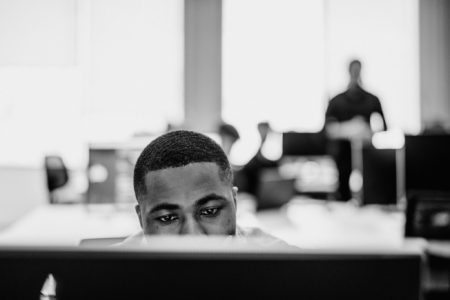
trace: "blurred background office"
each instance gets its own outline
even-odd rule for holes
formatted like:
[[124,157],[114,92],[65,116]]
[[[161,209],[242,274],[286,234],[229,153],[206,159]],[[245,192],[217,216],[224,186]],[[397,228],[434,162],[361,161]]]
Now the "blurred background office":
[[[0,71],[1,207],[0,224],[6,225],[34,207],[47,201],[49,193],[56,189],[60,201],[76,202],[88,197],[88,184],[110,180],[110,197],[118,184],[108,171],[95,163],[99,151],[122,150],[122,173],[129,172],[137,152],[152,138],[170,128],[186,128],[208,133],[221,143],[220,124],[225,122],[233,126],[239,137],[227,150],[233,165],[244,166],[261,150],[257,123],[268,122],[272,129],[263,153],[269,160],[283,162],[282,132],[317,133],[323,129],[328,101],[347,87],[348,63],[353,59],[362,60],[363,87],[379,97],[390,130],[373,138],[375,146],[381,148],[402,148],[403,134],[418,134],[421,130],[446,132],[449,126],[449,64],[448,5],[446,1],[397,0],[393,1],[322,0],[204,1],[197,0],[139,1],[66,0],[16,1],[2,0],[0,4]],[[337,174],[332,162],[314,159],[321,168],[312,171],[324,175],[329,189],[336,190]],[[59,167],[67,178],[61,184],[65,192],[50,181]],[[123,177],[121,186],[126,187],[129,182]]]
[[[208,133],[220,142],[219,124],[225,122],[233,125],[240,138],[227,151],[234,166],[244,166],[261,149],[257,123],[268,122],[272,129],[265,151],[267,159],[279,162],[283,155],[282,132],[317,133],[323,129],[328,101],[347,87],[349,61],[356,58],[362,61],[363,87],[379,97],[390,131],[373,137],[374,145],[380,148],[402,148],[404,135],[422,132],[447,132],[449,125],[449,62],[448,5],[446,1],[393,0],[387,1],[326,0],[202,1],[198,0],[138,1],[67,0],[17,1],[2,0],[0,4],[0,126],[1,226],[6,225],[38,205],[47,202],[49,192],[56,188],[49,178],[60,168],[67,178],[61,184],[67,191],[57,193],[61,201],[77,202],[88,196],[88,184],[107,180],[108,171],[95,163],[96,151],[120,150],[125,161],[132,165],[136,152],[152,138],[170,128],[186,128]],[[336,185],[336,172],[327,160],[320,173],[325,167],[329,186]],[[128,172],[130,167],[123,163],[121,171]],[[108,188],[117,188],[115,180]],[[122,187],[130,183],[123,178]]]
[[[399,154],[405,143],[405,135],[446,135],[450,129],[450,2],[444,0],[140,0],[0,0],[0,228],[6,229],[27,214],[44,205],[62,203],[134,203],[131,176],[134,162],[141,149],[156,136],[168,130],[183,128],[205,132],[224,146],[236,171],[236,180],[252,209],[282,206],[295,196],[331,201],[338,199],[339,175],[323,134],[326,112],[330,99],[346,90],[348,83],[348,65],[354,58],[362,62],[362,87],[379,97],[388,131],[378,132],[384,120],[371,119],[370,148],[357,149],[352,160],[354,172],[350,178],[351,198],[361,204],[374,202],[397,205],[406,199]],[[264,157],[264,172],[247,172],[255,158]],[[370,181],[370,161],[383,178]],[[252,183],[255,177],[264,189],[258,189]]]

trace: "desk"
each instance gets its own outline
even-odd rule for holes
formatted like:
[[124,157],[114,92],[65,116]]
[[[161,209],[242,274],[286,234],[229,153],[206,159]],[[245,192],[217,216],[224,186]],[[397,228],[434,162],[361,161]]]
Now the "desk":
[[279,209],[258,212],[253,219],[249,217],[240,219],[250,225],[260,227],[267,232],[285,240],[291,244],[307,249],[397,249],[414,244],[421,246],[426,242],[421,239],[404,239],[404,225],[405,219],[402,211],[389,211],[379,206],[370,206],[358,207],[352,203],[332,202],[327,202],[320,200],[314,200],[297,197],[285,206]]
[[0,232],[0,244],[31,245],[52,245],[71,246],[78,245],[81,239],[87,238],[110,237],[127,236],[140,230],[139,223],[134,209],[134,205],[92,204],[87,205],[77,204],[72,205],[42,205]]

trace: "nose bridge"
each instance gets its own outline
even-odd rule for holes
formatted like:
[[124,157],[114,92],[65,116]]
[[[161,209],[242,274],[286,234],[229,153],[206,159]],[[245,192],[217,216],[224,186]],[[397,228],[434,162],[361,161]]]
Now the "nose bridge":
[[184,218],[180,233],[180,234],[187,235],[191,235],[201,234],[205,233],[201,226],[193,215],[189,214]]

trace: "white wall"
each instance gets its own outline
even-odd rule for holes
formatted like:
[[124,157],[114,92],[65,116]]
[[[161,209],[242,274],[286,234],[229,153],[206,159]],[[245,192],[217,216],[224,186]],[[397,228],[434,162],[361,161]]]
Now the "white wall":
[[8,225],[15,220],[38,206],[48,202],[48,194],[46,190],[46,183],[45,174],[42,169],[13,167],[2,167],[0,170],[0,229],[3,227]]
[[176,123],[182,122],[183,116],[183,0],[92,0],[91,4],[89,57],[90,65],[89,91],[85,109],[87,115],[86,134],[90,140],[116,140],[125,139],[137,131],[161,132],[165,129],[168,121]]
[[76,0],[59,1],[55,0],[33,1],[29,0],[1,0],[0,5],[0,139],[2,143],[0,150],[0,165],[19,166],[42,166],[42,153],[71,153],[67,158],[68,165],[79,165],[83,157],[79,128],[81,115],[82,77],[81,69],[76,63]]
[[67,0],[63,1],[49,0],[42,1],[24,0],[14,1],[0,0],[0,120],[0,166],[41,166],[44,154],[49,153],[61,154],[70,168],[83,168],[87,162],[87,141],[127,139],[136,131],[149,131],[158,132],[164,130],[168,121],[179,124],[183,118],[183,0],[113,0]]
[[44,66],[61,65],[73,65],[75,58],[75,18],[76,0],[41,0],[37,1],[23,0],[2,0],[0,3],[0,65]]
[[183,116],[183,0],[171,0],[0,0],[0,207],[0,223],[6,222],[42,202],[42,192],[35,192],[38,187],[45,192],[45,184],[33,174],[42,170],[44,154],[60,154],[70,169],[81,170],[87,166],[89,141],[104,140],[124,140],[137,131],[162,131],[168,122],[182,122]]

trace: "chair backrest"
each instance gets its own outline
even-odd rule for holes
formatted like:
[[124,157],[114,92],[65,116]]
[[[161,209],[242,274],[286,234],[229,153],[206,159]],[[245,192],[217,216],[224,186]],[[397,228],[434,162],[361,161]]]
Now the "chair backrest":
[[45,168],[47,179],[47,184],[48,190],[51,194],[54,190],[63,186],[68,182],[69,177],[67,169],[62,158],[62,157],[54,155],[45,156]]

